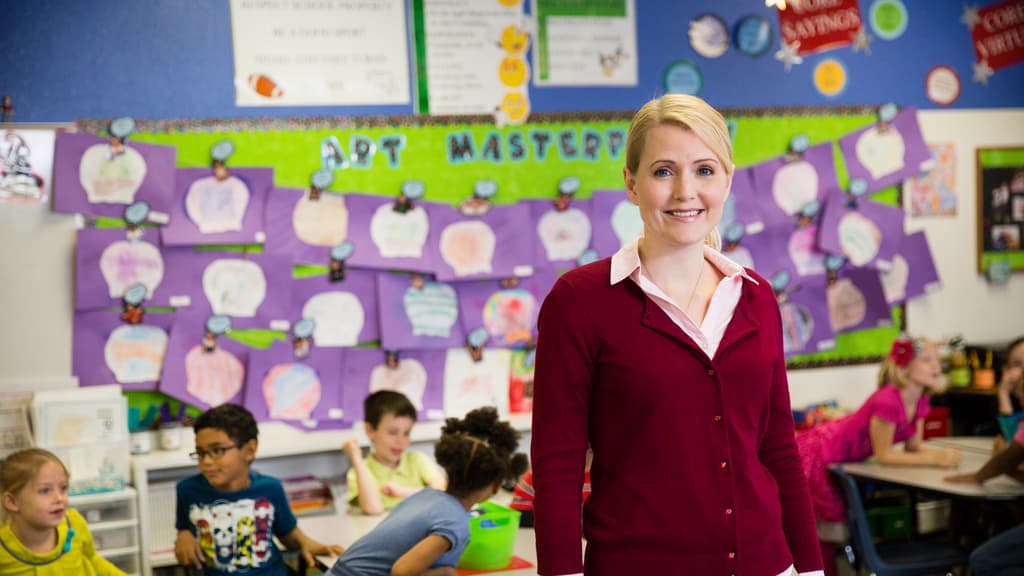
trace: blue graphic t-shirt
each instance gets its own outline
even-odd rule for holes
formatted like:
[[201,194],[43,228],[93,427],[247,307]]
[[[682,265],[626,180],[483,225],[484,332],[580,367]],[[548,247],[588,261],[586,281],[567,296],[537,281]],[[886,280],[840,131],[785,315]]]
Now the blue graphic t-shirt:
[[297,522],[288,504],[282,484],[275,478],[250,472],[250,486],[237,492],[223,492],[213,488],[200,473],[183,479],[177,483],[176,518],[175,525],[177,530],[188,529],[194,534],[205,558],[204,574],[213,575],[239,574],[254,575],[285,575],[287,570],[272,537],[285,535],[295,529]]

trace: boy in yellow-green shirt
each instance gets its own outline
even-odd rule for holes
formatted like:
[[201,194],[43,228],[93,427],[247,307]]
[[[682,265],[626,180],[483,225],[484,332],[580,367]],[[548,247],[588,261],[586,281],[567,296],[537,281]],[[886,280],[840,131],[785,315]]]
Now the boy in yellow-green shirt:
[[416,409],[408,398],[399,392],[382,390],[370,394],[364,401],[365,431],[371,442],[371,453],[365,458],[356,438],[351,439],[345,443],[342,449],[352,465],[347,474],[347,499],[353,512],[360,512],[370,515],[378,515],[393,508],[404,498],[427,486],[440,490],[445,490],[446,480],[438,468],[427,455],[416,451],[407,451],[410,441],[411,430],[417,419]]

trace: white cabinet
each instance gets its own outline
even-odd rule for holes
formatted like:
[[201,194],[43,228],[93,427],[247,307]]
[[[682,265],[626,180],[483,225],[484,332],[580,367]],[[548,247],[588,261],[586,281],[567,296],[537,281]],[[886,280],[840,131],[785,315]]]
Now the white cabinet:
[[130,576],[141,575],[139,522],[137,494],[133,488],[128,487],[118,491],[74,496],[70,497],[70,505],[77,510],[86,520],[96,548],[100,555],[114,564]]

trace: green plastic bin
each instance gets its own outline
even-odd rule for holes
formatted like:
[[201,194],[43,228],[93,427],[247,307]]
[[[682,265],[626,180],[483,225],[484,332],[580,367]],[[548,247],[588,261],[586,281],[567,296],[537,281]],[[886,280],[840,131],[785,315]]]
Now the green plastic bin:
[[872,534],[876,539],[885,540],[905,538],[911,535],[911,514],[909,505],[898,505],[872,508],[867,510],[866,514],[872,529]]
[[475,507],[469,519],[470,529],[470,541],[457,564],[459,568],[478,570],[500,569],[510,565],[521,515],[519,511],[487,501]]

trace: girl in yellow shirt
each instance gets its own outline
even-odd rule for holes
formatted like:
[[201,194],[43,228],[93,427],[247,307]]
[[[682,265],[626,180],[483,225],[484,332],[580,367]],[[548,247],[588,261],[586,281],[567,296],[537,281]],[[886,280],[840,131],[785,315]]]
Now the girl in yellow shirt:
[[3,523],[0,527],[0,574],[7,576],[55,576],[67,574],[80,574],[84,576],[125,576],[123,572],[97,554],[86,522],[78,512],[68,506],[68,472],[60,459],[50,452],[42,449],[32,448],[12,453],[0,466],[0,495],[3,507]]

